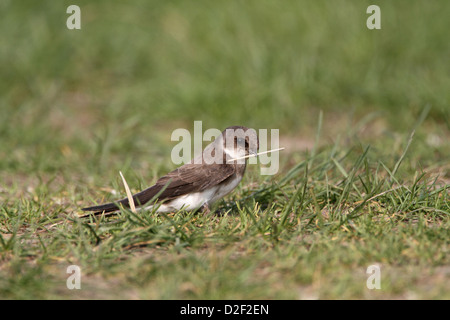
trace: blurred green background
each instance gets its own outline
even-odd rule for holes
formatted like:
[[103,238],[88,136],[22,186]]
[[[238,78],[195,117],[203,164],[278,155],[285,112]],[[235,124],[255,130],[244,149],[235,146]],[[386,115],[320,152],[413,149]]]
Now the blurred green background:
[[[415,298],[448,297],[448,206],[450,151],[450,80],[449,1],[375,1],[381,8],[381,31],[366,28],[367,8],[373,1],[325,0],[170,1],[0,0],[0,298],[96,297],[165,298],[315,298]],[[220,206],[231,213],[220,218],[183,213],[169,217],[145,214],[137,226],[131,215],[110,220],[72,223],[82,207],[119,198],[123,188],[117,171],[123,171],[133,192],[141,190],[176,166],[170,160],[172,130],[180,128],[192,129],[195,120],[203,120],[203,129],[242,125],[260,129],[281,130],[280,176],[259,176],[257,166],[250,167],[242,183]],[[371,294],[366,289],[366,266],[378,261],[383,264],[383,290]],[[83,266],[83,289],[78,296],[65,288],[67,263]],[[75,4],[81,8],[81,30],[67,30],[67,6]]]
[[[324,110],[325,118],[336,127],[349,125],[341,119],[348,114],[357,119],[371,113],[379,114],[390,128],[409,131],[424,107],[431,106],[428,122],[449,128],[450,48],[448,35],[450,10],[449,1],[376,1],[381,9],[381,30],[369,30],[366,26],[368,1],[205,1],[16,1],[0,0],[0,64],[2,80],[0,84],[0,168],[24,171],[57,171],[64,165],[75,166],[83,161],[108,165],[113,156],[123,154],[165,156],[172,146],[169,133],[180,126],[192,130],[193,120],[202,120],[204,128],[214,127],[222,129],[230,125],[245,125],[257,128],[279,128],[281,135],[296,135],[316,126],[319,110]],[[66,9],[71,3],[81,7],[81,30],[68,30]]]

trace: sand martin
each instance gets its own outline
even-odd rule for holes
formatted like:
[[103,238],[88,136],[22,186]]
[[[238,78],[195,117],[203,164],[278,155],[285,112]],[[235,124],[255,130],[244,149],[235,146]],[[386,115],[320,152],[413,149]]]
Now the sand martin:
[[[241,126],[233,126],[227,128],[194,159],[157,180],[156,184],[134,195],[133,199],[137,208],[152,210],[156,206],[156,212],[173,212],[183,209],[191,211],[201,209],[205,214],[209,212],[211,205],[231,192],[239,184],[246,170],[246,159],[232,160],[250,155],[256,155],[259,148],[259,141],[255,130]],[[119,210],[120,205],[129,209],[129,200],[126,198],[115,202],[81,209],[87,211],[93,211],[97,214],[112,212]]]

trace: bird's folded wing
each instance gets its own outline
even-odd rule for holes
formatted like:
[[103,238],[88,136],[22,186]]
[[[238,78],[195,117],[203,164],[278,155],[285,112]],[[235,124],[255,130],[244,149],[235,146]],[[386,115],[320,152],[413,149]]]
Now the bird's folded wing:
[[[235,173],[235,166],[230,164],[209,164],[211,165],[189,163],[182,166],[162,177],[151,187],[133,195],[133,199],[136,205],[142,205],[155,198],[159,200],[169,200],[185,194],[202,191],[219,183],[225,180]],[[96,213],[117,211],[121,206],[129,208],[129,200],[125,198],[116,202],[84,208],[83,211],[97,211]]]

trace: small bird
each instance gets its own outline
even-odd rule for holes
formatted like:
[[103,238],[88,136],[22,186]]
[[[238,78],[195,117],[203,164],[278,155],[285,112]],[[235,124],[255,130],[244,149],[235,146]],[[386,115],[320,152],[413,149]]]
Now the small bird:
[[[239,184],[246,170],[246,159],[241,159],[248,155],[256,156],[259,148],[259,141],[255,130],[241,126],[232,126],[227,128],[194,159],[157,180],[156,184],[134,195],[133,200],[137,208],[151,210],[156,206],[156,212],[172,212],[184,209],[189,211],[202,210],[204,214],[209,213],[211,205],[231,192]],[[121,207],[130,208],[128,197],[116,202],[84,208],[83,211],[94,211],[93,215],[118,211]]]

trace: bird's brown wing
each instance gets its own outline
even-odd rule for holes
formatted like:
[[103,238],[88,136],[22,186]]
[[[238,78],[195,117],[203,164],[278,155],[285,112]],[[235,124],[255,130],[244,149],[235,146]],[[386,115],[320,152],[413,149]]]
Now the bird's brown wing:
[[[169,200],[188,193],[197,192],[202,191],[223,181],[235,173],[235,165],[231,164],[211,164],[209,165],[188,163],[178,168],[159,179],[156,184],[134,195],[133,199],[136,205],[142,205],[146,203],[156,196],[160,200]],[[87,211],[98,211],[95,213],[109,212],[118,210],[120,205],[125,207],[129,207],[129,200],[125,198],[114,203],[110,203],[81,209]]]

